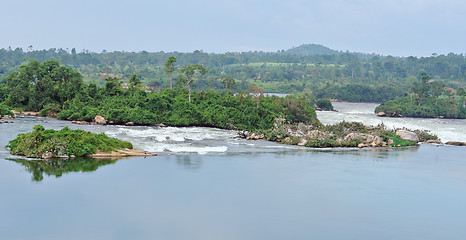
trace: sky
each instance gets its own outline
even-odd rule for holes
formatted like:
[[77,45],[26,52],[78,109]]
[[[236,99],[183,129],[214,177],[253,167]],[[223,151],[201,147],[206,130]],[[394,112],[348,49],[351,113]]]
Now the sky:
[[183,0],[170,1],[148,0],[115,0],[111,1],[97,0],[0,0],[0,48],[13,48],[20,47],[25,50],[30,46],[35,50],[54,48],[85,50],[94,52],[109,51],[189,52],[200,50],[211,53],[284,50],[304,44],[320,44],[336,50],[398,56],[429,56],[433,54],[466,53],[466,1],[462,0],[301,0],[199,0],[195,1]]

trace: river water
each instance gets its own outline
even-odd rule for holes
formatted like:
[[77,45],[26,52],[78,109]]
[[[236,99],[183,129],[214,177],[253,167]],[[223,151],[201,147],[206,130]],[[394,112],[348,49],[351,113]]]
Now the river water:
[[[47,128],[60,129],[65,126],[99,132],[133,142],[135,148],[159,152],[161,156],[118,160],[85,161],[51,162],[47,163],[11,156],[4,148],[0,150],[0,239],[463,239],[466,235],[466,168],[465,147],[444,146],[423,144],[417,147],[385,149],[310,149],[262,141],[248,141],[235,138],[236,132],[206,128],[170,128],[76,125],[50,118],[21,117],[8,124],[0,124],[0,145],[4,146],[18,134],[30,131],[34,125],[40,124]],[[338,112],[318,112],[319,118],[323,123],[332,123],[343,119],[375,125],[382,121],[387,127],[428,128],[444,140],[464,141],[466,121],[462,120],[434,119],[400,119],[378,118],[372,115],[374,104],[334,103]]]
[[461,141],[466,142],[466,119],[451,119],[429,118],[399,118],[379,117],[374,114],[374,108],[379,105],[375,103],[359,103],[333,102],[334,108],[339,112],[331,112],[327,111],[317,112],[318,116],[322,123],[328,124],[332,124],[343,121],[354,121],[361,122],[367,125],[371,125],[375,126],[382,123],[389,129],[405,127],[411,129],[429,130],[430,132],[439,136],[443,142],[452,141]]

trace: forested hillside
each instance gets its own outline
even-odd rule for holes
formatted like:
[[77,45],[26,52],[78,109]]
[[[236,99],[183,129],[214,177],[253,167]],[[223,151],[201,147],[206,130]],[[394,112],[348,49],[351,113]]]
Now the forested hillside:
[[[81,73],[86,83],[94,82],[99,86],[104,86],[106,77],[116,77],[126,82],[135,73],[145,85],[160,89],[169,87],[169,75],[165,68],[165,63],[170,56],[175,57],[174,68],[190,64],[203,64],[208,70],[205,76],[196,83],[195,90],[205,90],[210,89],[219,90],[225,88],[224,79],[231,78],[236,82],[234,90],[239,91],[250,89],[253,83],[267,92],[290,93],[310,92],[317,97],[334,98],[349,101],[382,102],[402,96],[409,90],[410,84],[416,77],[420,70],[425,70],[433,79],[443,80],[447,88],[458,89],[466,86],[466,60],[463,54],[434,54],[429,57],[396,57],[335,51],[320,45],[312,44],[275,52],[250,52],[215,54],[198,51],[188,53],[172,52],[168,53],[162,52],[150,53],[145,51],[137,52],[108,52],[94,53],[85,50],[77,53],[75,49],[24,50],[20,49],[0,49],[0,83],[5,82],[8,75],[17,70],[23,58],[33,58],[41,62],[53,58]],[[178,74],[174,73],[172,78],[178,78]]]

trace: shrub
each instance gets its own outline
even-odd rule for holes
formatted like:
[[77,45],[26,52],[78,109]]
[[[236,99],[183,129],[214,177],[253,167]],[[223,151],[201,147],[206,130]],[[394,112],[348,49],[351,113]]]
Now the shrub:
[[324,98],[320,98],[322,99],[317,99],[315,103],[316,103],[317,107],[321,108],[323,110],[329,111],[333,111],[334,109],[331,101],[329,100],[331,99]]
[[11,111],[9,107],[2,103],[0,103],[0,119],[2,116],[9,115],[7,116],[12,116],[14,115],[12,111]]

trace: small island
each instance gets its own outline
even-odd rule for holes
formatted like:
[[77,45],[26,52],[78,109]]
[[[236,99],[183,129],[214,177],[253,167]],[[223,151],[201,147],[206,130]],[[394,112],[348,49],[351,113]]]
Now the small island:
[[466,101],[466,92],[463,87],[456,90],[446,87],[444,82],[440,80],[434,80],[424,71],[420,71],[418,80],[412,80],[410,91],[405,94],[406,96],[400,97],[383,103],[376,108],[375,112],[378,116],[385,117],[404,117],[427,118],[441,118],[464,119],[466,118],[466,109],[465,105]]
[[320,123],[312,125],[308,125],[301,123],[293,124],[286,121],[286,119],[276,119],[274,126],[271,129],[252,132],[246,131],[239,132],[239,137],[249,140],[257,140],[262,139],[292,145],[304,146],[314,148],[356,147],[360,148],[369,147],[398,147],[413,146],[420,142],[433,143],[442,144],[438,136],[431,134],[427,131],[403,129],[388,130],[383,124],[376,126],[367,126],[358,122],[348,122],[344,121],[333,125],[324,125]]
[[51,159],[52,158],[64,158],[87,157],[94,158],[103,157],[107,158],[111,157],[116,158],[120,157],[139,156],[155,156],[156,154],[133,149],[132,143],[109,137],[103,133],[97,134],[82,130],[71,130],[67,127],[58,131],[51,129],[46,129],[40,125],[36,125],[33,131],[25,134],[20,134],[5,147],[9,149],[11,154],[25,156],[31,158]]

